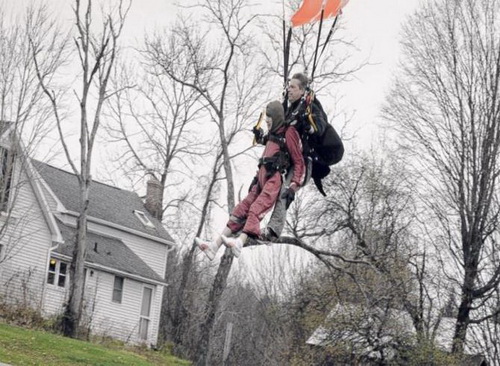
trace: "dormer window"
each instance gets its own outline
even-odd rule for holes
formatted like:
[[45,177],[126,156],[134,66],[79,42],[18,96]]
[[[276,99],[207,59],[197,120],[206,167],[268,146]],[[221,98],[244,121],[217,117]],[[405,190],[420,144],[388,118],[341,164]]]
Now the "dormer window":
[[135,210],[134,209],[134,214],[136,215],[143,225],[147,227],[153,228],[155,227],[154,225],[149,219],[143,211]]

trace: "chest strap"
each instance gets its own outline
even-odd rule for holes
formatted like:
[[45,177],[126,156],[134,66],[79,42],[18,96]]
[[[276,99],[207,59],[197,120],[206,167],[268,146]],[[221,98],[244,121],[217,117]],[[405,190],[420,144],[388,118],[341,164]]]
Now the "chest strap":
[[288,152],[284,151],[279,151],[274,155],[270,157],[259,158],[259,169],[263,165],[267,172],[268,176],[272,175],[276,172],[285,173],[290,166],[290,158]]

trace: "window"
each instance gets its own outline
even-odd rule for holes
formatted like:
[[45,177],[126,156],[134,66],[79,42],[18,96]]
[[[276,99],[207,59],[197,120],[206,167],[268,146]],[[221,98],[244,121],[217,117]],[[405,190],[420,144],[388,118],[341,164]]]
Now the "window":
[[143,225],[153,228],[154,228],[154,226],[152,222],[149,219],[144,212],[138,210],[134,210],[134,214],[136,215]]
[[52,285],[56,285],[64,288],[66,283],[68,266],[67,263],[51,258],[49,264],[47,282]]
[[152,295],[153,291],[152,288],[144,287],[143,292],[141,311],[139,323],[139,338],[142,340],[147,340],[150,320],[150,316],[152,299]]
[[121,303],[122,301],[123,289],[124,279],[123,277],[115,276],[114,281],[113,292],[112,297],[112,301],[117,303]]
[[0,211],[7,211],[10,191],[11,189],[11,181],[13,169],[13,154],[9,153],[8,149],[0,147]]

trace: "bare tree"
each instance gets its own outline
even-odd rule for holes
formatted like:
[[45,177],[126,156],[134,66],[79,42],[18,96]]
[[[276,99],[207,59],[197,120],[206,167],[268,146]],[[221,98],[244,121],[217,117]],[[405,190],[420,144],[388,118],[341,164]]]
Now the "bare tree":
[[[227,186],[227,207],[230,212],[235,206],[235,190],[231,159],[243,151],[230,152],[230,147],[244,127],[248,126],[251,117],[261,102],[260,96],[265,76],[259,69],[251,55],[256,43],[252,41],[251,28],[255,16],[248,12],[248,7],[243,1],[204,1],[198,7],[209,20],[194,24],[185,20],[172,29],[168,37],[157,37],[147,42],[145,52],[161,66],[164,73],[177,83],[196,92],[200,101],[204,106],[209,119],[213,124],[218,137],[218,143],[222,152],[222,164]],[[211,335],[220,298],[226,283],[233,258],[228,252],[223,257],[207,302],[206,319],[201,327],[200,342],[197,354],[197,364],[206,364]],[[211,45],[207,36],[208,30],[219,33],[220,38],[214,41],[215,45]]]
[[[31,153],[40,141],[47,133],[47,125],[46,120],[50,109],[47,103],[43,100],[43,91],[39,84],[33,60],[30,53],[30,45],[28,39],[29,31],[41,34],[48,27],[52,26],[43,18],[47,11],[46,6],[34,7],[28,7],[24,15],[19,14],[9,21],[6,13],[0,12],[0,46],[4,51],[0,57],[0,121],[14,124],[15,133],[18,137],[23,139],[25,153]],[[38,22],[35,27],[34,22]]]
[[[23,13],[16,14],[12,11],[8,13],[0,10],[0,47],[4,50],[0,56],[0,135],[2,135],[2,145],[0,149],[0,209],[5,218],[0,225],[0,263],[10,261],[23,249],[20,237],[29,235],[25,223],[31,215],[27,212],[18,212],[16,205],[18,195],[29,182],[30,176],[27,180],[23,173],[29,165],[29,161],[41,141],[47,136],[49,125],[47,121],[50,111],[50,106],[44,100],[43,91],[38,81],[35,65],[31,56],[31,51],[28,34],[42,34],[47,28],[53,26],[45,18],[47,9],[44,5],[37,7],[33,6],[23,10]],[[18,273],[9,280],[13,287],[18,289],[20,285],[14,280],[23,276],[32,277],[31,269],[26,273]],[[11,216],[14,210],[21,220],[12,220]],[[28,289],[30,284],[23,280],[26,284],[22,286],[24,290]],[[49,63],[55,60],[45,60]]]
[[[358,333],[384,357],[392,350],[404,348],[406,338],[403,333],[389,324],[388,315],[395,309],[410,309],[413,315],[424,311],[422,303],[429,301],[425,282],[420,289],[422,267],[418,243],[412,240],[410,226],[414,219],[411,195],[412,185],[403,168],[364,157],[349,160],[345,167],[339,168],[326,187],[331,194],[325,201],[319,201],[304,191],[300,194],[288,220],[288,231],[291,235],[280,238],[279,242],[259,249],[274,258],[283,250],[295,247],[303,261],[307,250],[311,262],[298,264],[280,257],[271,266],[272,275],[267,279],[264,264],[259,260],[257,280],[250,280],[251,268],[240,269],[244,275],[237,278],[235,284],[229,283],[220,307],[228,310],[219,315],[233,325],[230,362],[244,365],[261,362],[267,364],[316,364],[321,357],[306,347],[305,341],[337,303],[355,303],[366,309],[381,308],[381,326],[373,330],[365,323],[366,328]],[[221,359],[224,328],[222,321],[217,323],[217,342],[211,348],[213,355],[212,361]],[[241,293],[235,290],[249,281],[256,287],[251,295],[248,288]],[[391,343],[378,343],[388,332],[394,337]],[[414,323],[424,328],[424,322],[417,317]],[[355,329],[355,324],[350,322],[351,329]],[[280,248],[280,242],[287,245]],[[259,244],[252,241],[250,245]]]
[[[206,119],[210,121],[222,152],[223,175],[215,178],[225,180],[227,204],[217,203],[222,207],[226,206],[229,212],[235,205],[235,180],[233,169],[236,159],[247,149],[236,147],[235,143],[243,130],[248,129],[255,120],[256,111],[264,101],[262,97],[268,95],[268,65],[261,65],[261,59],[257,57],[258,49],[255,40],[261,30],[255,22],[258,17],[252,10],[250,4],[242,1],[228,1],[207,0],[187,9],[191,14],[191,19],[184,18],[169,31],[151,38],[147,40],[144,52],[149,60],[154,61],[164,74],[181,86],[195,92],[198,100],[204,108]],[[196,356],[198,365],[210,362],[209,352],[212,334],[221,297],[226,286],[228,275],[232,265],[233,257],[227,253],[222,259],[207,301],[206,318],[201,326]],[[212,203],[215,196],[207,196]],[[212,154],[218,154],[219,150],[213,150]],[[335,73],[331,71],[330,76],[334,77]],[[329,67],[333,66],[330,59]]]
[[[325,265],[325,269],[314,271],[307,281],[298,286],[299,292],[291,298],[297,300],[297,312],[292,318],[296,319],[297,339],[303,339],[302,331],[311,325],[310,318],[314,309],[322,307],[328,314],[337,303],[364,309],[377,309],[381,323],[375,327],[366,322],[363,329],[353,321],[342,325],[347,331],[358,336],[353,342],[362,342],[357,347],[369,346],[383,358],[394,352],[403,357],[410,340],[419,351],[432,350],[427,345],[432,344],[446,298],[440,299],[435,290],[443,290],[434,278],[438,272],[430,263],[425,238],[420,237],[420,211],[414,196],[415,183],[404,163],[392,158],[376,158],[363,155],[349,158],[326,183],[327,190],[333,193],[323,202],[305,200],[289,218],[288,229],[299,241],[284,237],[280,241],[296,245],[307,250]],[[406,317],[400,321],[404,329],[399,330],[390,320],[398,311]],[[339,336],[338,325],[333,324],[332,340]],[[389,343],[379,343],[389,332],[392,339]],[[416,329],[416,337],[408,333],[409,328]],[[296,350],[301,341],[295,341]],[[332,287],[326,286],[331,281]],[[304,357],[309,357],[302,350]]]
[[121,143],[124,149],[119,152],[119,171],[125,171],[134,184],[149,173],[158,177],[163,192],[168,189],[168,195],[162,207],[154,215],[161,221],[166,213],[170,213],[165,222],[175,231],[178,220],[176,207],[187,199],[189,190],[186,184],[182,185],[186,179],[192,179],[192,166],[198,163],[193,159],[206,153],[206,146],[212,145],[207,141],[198,141],[198,130],[201,126],[196,123],[201,106],[198,102],[199,96],[193,90],[174,82],[159,71],[159,67],[155,59],[151,59],[149,54],[144,54],[139,70],[136,74],[130,75],[130,70],[123,66],[116,72],[117,76],[115,82],[117,91],[110,104],[110,119],[114,122],[106,124],[106,129],[109,134],[108,141]]
[[[64,152],[68,162],[78,179],[79,187],[79,214],[77,222],[77,238],[70,268],[70,292],[62,323],[64,335],[74,337],[78,336],[81,317],[84,285],[84,264],[86,248],[87,220],[91,180],[91,166],[95,140],[101,123],[102,110],[105,102],[111,95],[108,84],[118,56],[118,40],[122,31],[127,13],[130,7],[130,2],[120,1],[116,7],[108,12],[103,11],[101,24],[97,26],[92,22],[97,18],[92,8],[93,2],[89,0],[84,4],[79,0],[75,0],[73,9],[76,30],[73,40],[81,74],[81,91],[73,90],[78,105],[80,137],[79,168],[73,161],[72,152],[63,132],[64,114],[62,98],[64,94],[55,82],[61,61],[68,50],[69,43],[64,40],[60,42],[61,34],[52,30],[48,33],[29,37],[39,81],[45,94],[52,106]],[[44,62],[48,56],[57,61],[48,65]]]
[[[193,316],[196,312],[190,299],[194,295],[199,298],[202,291],[201,287],[203,284],[201,280],[196,281],[196,277],[194,273],[197,266],[194,260],[197,248],[192,235],[201,236],[202,233],[211,213],[210,208],[216,196],[217,186],[220,180],[220,173],[222,169],[222,152],[219,148],[219,153],[214,160],[211,172],[208,176],[199,178],[206,183],[203,195],[203,200],[200,209],[196,214],[198,220],[195,231],[191,233],[188,240],[192,243],[182,255],[181,265],[177,268],[180,272],[177,283],[173,284],[173,291],[167,292],[168,297],[163,316],[169,318],[172,329],[166,331],[179,349],[184,350],[188,350],[183,353],[195,358],[196,354],[197,341],[192,339],[193,333],[188,331],[189,325],[201,321],[195,316]],[[193,221],[191,218],[190,222],[191,232],[193,227]]]
[[[467,346],[472,350],[485,356],[490,365],[500,365],[500,345],[499,341],[500,327],[500,316],[498,312],[500,305],[500,289],[497,288],[479,312],[480,316],[487,317],[487,318],[479,327],[476,323],[472,325],[467,338]],[[491,313],[495,316],[490,317]]]
[[[161,72],[158,60],[146,52],[141,54],[140,71],[135,75],[129,75],[129,71],[124,67],[120,70],[117,82],[121,91],[116,94],[112,101],[111,112],[113,123],[106,126],[112,142],[121,142],[124,148],[119,154],[120,171],[127,172],[127,176],[135,182],[149,174],[159,177],[159,183],[162,194],[160,200],[161,209],[150,212],[167,225],[179,243],[193,243],[190,247],[168,256],[165,277],[171,282],[164,292],[161,321],[161,335],[164,340],[171,341],[176,345],[176,351],[187,357],[192,346],[192,335],[188,335],[189,324],[197,322],[196,314],[201,292],[194,259],[196,253],[192,235],[200,236],[209,213],[209,206],[212,202],[215,189],[220,182],[221,158],[220,149],[214,148],[214,143],[198,132],[205,131],[202,121],[198,121],[203,106],[199,101],[200,95],[191,88],[176,82]],[[207,172],[203,164],[214,151],[220,151],[215,158],[211,172]],[[197,229],[193,232],[193,216],[200,220]],[[189,73],[189,67],[180,72]],[[193,170],[193,166],[201,167]]]
[[[264,246],[260,251],[269,251],[272,257],[278,256],[278,251],[298,247],[297,251],[303,259],[305,250],[311,254],[311,261],[306,269],[294,262],[287,263],[281,256],[272,266],[272,275],[267,278],[248,279],[253,269],[241,269],[243,275],[228,283],[228,291],[224,292],[221,302],[220,321],[215,323],[214,342],[211,348],[212,362],[221,362],[226,324],[233,323],[229,362],[244,365],[256,360],[270,364],[301,362],[308,363],[313,355],[307,350],[304,342],[337,302],[353,302],[367,308],[378,307],[387,315],[391,310],[404,308],[410,314],[415,325],[425,328],[424,304],[429,306],[429,294],[425,282],[427,274],[418,244],[411,236],[410,225],[414,219],[411,195],[412,187],[411,181],[401,168],[362,157],[348,162],[326,186],[331,193],[326,201],[319,201],[302,192],[288,222],[290,236],[284,236],[271,248]],[[377,339],[366,329],[367,338],[381,355],[393,347],[403,346],[395,340],[392,344],[376,345]],[[255,284],[255,289],[237,290],[249,282]],[[263,263],[259,260],[258,273],[265,277]],[[388,328],[384,321],[381,333]],[[260,244],[251,240],[250,245]],[[287,244],[280,249],[280,243]]]
[[415,177],[422,178],[421,194],[434,230],[440,232],[432,238],[438,242],[442,253],[446,254],[444,274],[458,288],[460,296],[453,348],[454,353],[463,353],[467,330],[470,324],[481,322],[481,317],[474,317],[474,308],[481,308],[500,282],[500,259],[497,254],[499,201],[498,192],[500,129],[499,119],[500,45],[498,34],[500,23],[500,1],[471,0],[461,1],[442,0],[425,4],[408,21],[404,28],[403,43],[404,58],[399,76],[389,97],[384,112],[386,118],[398,128],[406,149],[414,157],[409,160],[415,167]]

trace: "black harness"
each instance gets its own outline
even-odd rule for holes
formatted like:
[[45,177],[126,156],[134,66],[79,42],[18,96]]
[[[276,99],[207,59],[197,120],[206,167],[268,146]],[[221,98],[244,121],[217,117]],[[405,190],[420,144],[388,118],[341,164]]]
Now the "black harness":
[[262,165],[265,167],[268,176],[272,176],[274,173],[279,172],[282,174],[285,174],[291,165],[290,160],[290,155],[286,147],[286,142],[284,134],[270,134],[266,137],[268,141],[273,141],[279,145],[280,149],[277,153],[270,157],[259,158],[259,169]]

